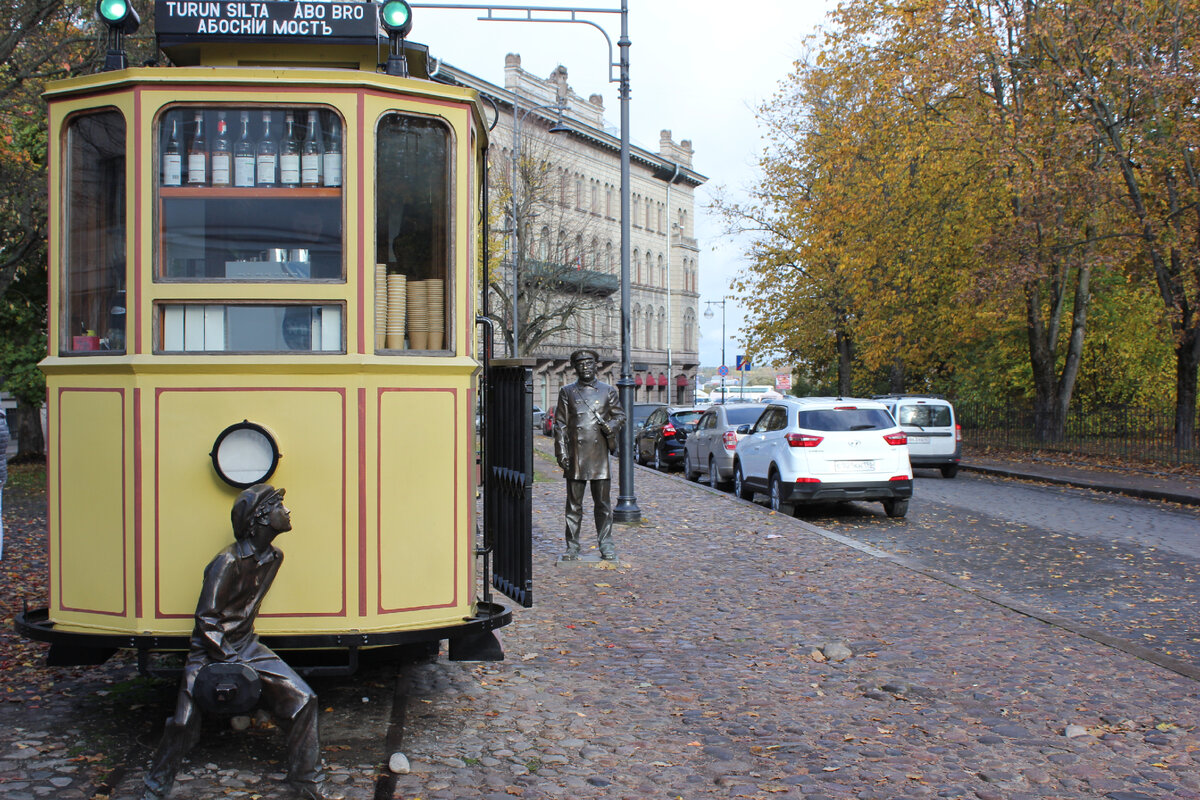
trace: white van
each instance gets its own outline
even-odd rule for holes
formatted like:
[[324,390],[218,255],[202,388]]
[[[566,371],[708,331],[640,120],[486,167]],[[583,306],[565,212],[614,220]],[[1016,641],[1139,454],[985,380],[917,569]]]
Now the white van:
[[883,403],[907,435],[910,461],[913,467],[938,467],[944,478],[952,478],[956,475],[961,458],[962,440],[961,427],[957,422],[953,406],[949,401],[939,395],[877,395],[873,399]]

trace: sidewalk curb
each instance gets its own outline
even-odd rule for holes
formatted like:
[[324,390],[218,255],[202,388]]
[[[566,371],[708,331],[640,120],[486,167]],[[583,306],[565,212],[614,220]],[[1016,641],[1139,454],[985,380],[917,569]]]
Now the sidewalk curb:
[[1168,491],[1125,486],[1077,478],[1067,478],[1032,472],[998,467],[969,464],[964,462],[960,464],[960,469],[995,476],[1036,481],[1135,497],[1139,499],[1163,501],[1195,506],[1200,506],[1200,496],[1189,494],[1182,494]]

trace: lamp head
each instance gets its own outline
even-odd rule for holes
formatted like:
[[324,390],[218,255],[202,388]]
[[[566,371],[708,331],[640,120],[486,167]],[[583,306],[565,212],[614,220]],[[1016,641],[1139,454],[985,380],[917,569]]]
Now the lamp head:
[[103,68],[104,71],[127,68],[127,59],[123,46],[123,36],[133,34],[140,25],[140,17],[132,6],[129,0],[97,0],[97,14],[108,28],[108,47]]
[[705,319],[712,319],[714,315],[711,304],[706,307],[704,314]]
[[406,0],[388,0],[383,5],[380,12],[380,19],[383,29],[390,37],[394,36],[405,37],[410,33],[413,25],[411,8]]
[[124,35],[129,35],[135,33],[140,25],[140,18],[136,11],[128,0],[97,0],[97,14],[109,29]]
[[390,40],[390,51],[386,66],[386,74],[405,78],[409,76],[403,41],[412,28],[412,15],[411,8],[406,0],[385,0],[380,11],[380,24]]

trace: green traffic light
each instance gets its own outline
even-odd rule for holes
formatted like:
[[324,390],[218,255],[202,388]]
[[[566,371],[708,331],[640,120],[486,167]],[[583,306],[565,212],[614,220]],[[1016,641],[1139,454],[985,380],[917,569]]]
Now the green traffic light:
[[128,3],[124,0],[102,0],[99,4],[99,12],[106,22],[115,23],[123,20],[128,12]]
[[401,36],[406,36],[411,29],[412,23],[411,10],[407,2],[403,0],[388,0],[383,6],[381,12],[381,22],[386,31],[390,33],[397,33]]

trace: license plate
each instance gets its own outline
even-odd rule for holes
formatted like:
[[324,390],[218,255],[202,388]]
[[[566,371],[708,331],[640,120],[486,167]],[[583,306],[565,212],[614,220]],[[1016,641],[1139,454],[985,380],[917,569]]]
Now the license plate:
[[834,462],[834,468],[835,472],[869,472],[875,470],[875,462],[872,460],[855,460],[853,461],[838,461]]
[[916,436],[910,435],[907,437],[910,444],[929,444],[931,440],[929,436]]

